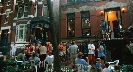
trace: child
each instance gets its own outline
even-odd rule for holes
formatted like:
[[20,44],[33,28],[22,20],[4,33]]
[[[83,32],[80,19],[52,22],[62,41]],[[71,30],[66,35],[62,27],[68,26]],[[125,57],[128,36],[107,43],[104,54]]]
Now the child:
[[96,72],[102,72],[102,68],[101,59],[99,58],[97,58],[97,62],[96,65],[97,69]]
[[107,67],[109,67],[109,63],[106,62],[105,65],[105,69],[104,67],[103,72],[111,72],[111,70]]

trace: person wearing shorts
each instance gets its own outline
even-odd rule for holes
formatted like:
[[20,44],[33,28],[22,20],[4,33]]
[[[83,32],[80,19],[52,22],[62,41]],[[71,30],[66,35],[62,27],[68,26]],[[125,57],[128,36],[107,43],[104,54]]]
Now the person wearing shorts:
[[100,47],[98,49],[98,58],[102,59],[101,60],[102,66],[104,67],[105,58],[104,49],[104,48],[101,44]]
[[95,47],[92,40],[90,40],[90,43],[88,45],[88,63],[91,64],[89,63],[91,60],[92,64],[93,64],[95,60]]
[[71,67],[73,67],[74,63],[75,65],[75,60],[77,56],[78,48],[78,46],[74,43],[76,42],[72,42],[71,46],[67,49],[70,54]]

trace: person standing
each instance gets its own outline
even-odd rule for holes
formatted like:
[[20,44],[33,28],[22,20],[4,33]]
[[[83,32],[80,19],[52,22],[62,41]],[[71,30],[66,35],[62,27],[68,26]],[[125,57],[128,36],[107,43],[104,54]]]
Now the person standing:
[[16,44],[14,43],[15,44],[11,45],[11,56],[15,56],[17,48]]
[[90,40],[90,43],[88,45],[88,65],[91,60],[93,65],[95,58],[95,47],[93,43],[93,40]]
[[63,43],[61,41],[58,46],[59,50],[60,57],[61,56],[63,56]]
[[80,64],[84,65],[87,70],[87,72],[90,72],[91,66],[92,65],[90,65],[83,59],[82,58],[82,52],[79,52],[77,58],[75,60],[75,64]]
[[45,53],[49,53],[49,51],[52,51],[52,47],[50,46],[50,42],[46,42],[46,44],[47,52]]
[[42,46],[42,43],[39,43],[38,45],[40,54],[39,58],[40,56],[40,61],[44,62],[43,61],[45,60],[47,52],[47,48],[44,46]]
[[75,43],[75,41],[73,41],[71,45],[68,49],[68,51],[70,54],[71,67],[73,67],[74,63],[75,65],[75,60],[77,56],[78,48],[78,47]]
[[104,48],[101,44],[100,47],[96,50],[98,50],[98,58],[102,59],[101,60],[102,66],[104,68],[105,57]]
[[126,59],[128,64],[132,64],[132,59],[131,46],[131,41],[127,41],[126,48],[127,52],[126,55]]
[[101,61],[101,59],[99,58],[97,58],[96,67],[96,69],[97,67],[96,72],[103,72]]
[[106,32],[106,23],[102,18],[101,20],[101,26],[100,24],[101,30],[102,37],[103,39]]
[[35,42],[36,38],[32,33],[30,36],[30,43]]
[[24,49],[23,51],[23,48],[17,56],[17,61],[25,61]]

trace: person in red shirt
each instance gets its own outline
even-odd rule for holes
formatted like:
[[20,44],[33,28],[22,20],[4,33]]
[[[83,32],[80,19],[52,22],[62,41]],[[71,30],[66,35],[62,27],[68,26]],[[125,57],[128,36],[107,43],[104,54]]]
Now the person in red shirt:
[[50,44],[50,42],[46,42],[47,53],[50,53],[48,52],[52,51]]

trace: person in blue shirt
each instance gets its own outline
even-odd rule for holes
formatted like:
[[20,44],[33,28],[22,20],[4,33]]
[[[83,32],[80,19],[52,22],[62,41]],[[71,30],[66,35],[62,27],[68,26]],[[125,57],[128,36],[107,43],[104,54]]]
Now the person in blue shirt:
[[75,64],[81,64],[85,66],[86,69],[87,67],[87,71],[90,71],[91,67],[91,65],[90,65],[83,59],[82,58],[82,52],[79,52],[77,58],[75,60]]
[[106,23],[102,18],[101,21],[101,26],[100,24],[102,36],[104,39],[104,36],[106,32]]
[[102,59],[101,60],[101,62],[103,66],[101,67],[104,67],[105,59],[104,47],[101,45],[100,46],[97,50],[98,50],[98,58]]
[[102,72],[103,71],[102,67],[101,60],[100,58],[97,58],[96,67],[96,69],[97,67],[96,72]]

